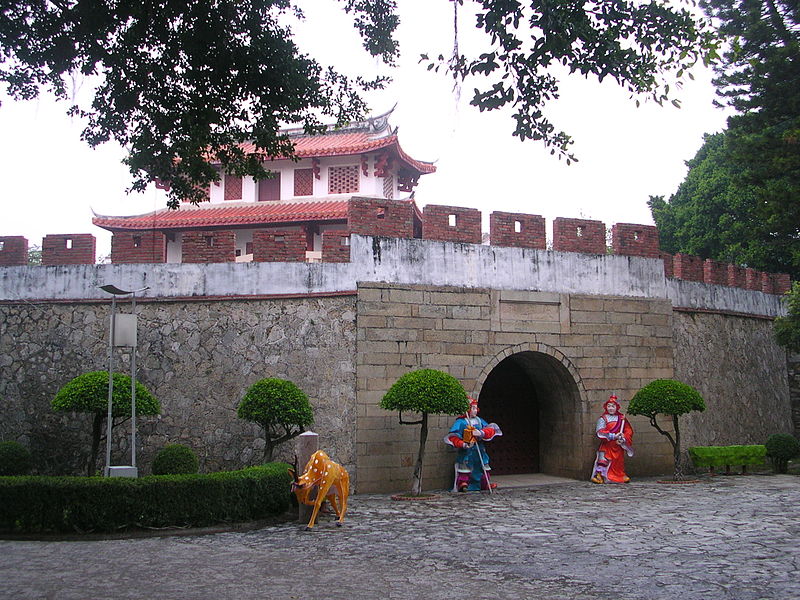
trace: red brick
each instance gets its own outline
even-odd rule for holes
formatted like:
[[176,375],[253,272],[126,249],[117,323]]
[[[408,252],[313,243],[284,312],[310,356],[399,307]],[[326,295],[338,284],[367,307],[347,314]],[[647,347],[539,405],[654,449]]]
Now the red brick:
[[22,236],[2,236],[0,239],[0,266],[22,266],[28,264],[28,240]]
[[[481,228],[481,213],[478,209],[460,207],[437,205],[426,205],[423,210],[422,238],[428,240],[480,244],[482,235]],[[454,216],[455,224],[451,226],[450,222],[451,216]]]
[[606,233],[604,223],[594,220],[559,218],[554,219],[553,226],[553,249],[557,251],[596,254],[606,254]]
[[166,237],[159,231],[143,231],[139,232],[119,231],[113,233],[111,243],[111,263],[118,264],[162,263],[166,261]]
[[53,265],[95,264],[96,258],[96,238],[90,234],[51,234],[44,237],[42,243],[42,265],[46,266]]
[[306,262],[306,252],[308,244],[306,231],[301,230],[260,229],[253,232],[253,262]]
[[347,230],[331,230],[322,232],[322,262],[350,262],[350,246],[349,244],[350,236]]
[[[545,219],[540,215],[494,211],[490,215],[490,244],[494,246],[545,249],[546,245]],[[518,223],[520,231],[515,231]]]
[[415,220],[415,205],[409,201],[355,197],[348,202],[348,217],[347,226],[350,233],[372,236],[402,238],[414,238]]
[[623,223],[618,223],[612,226],[612,250],[616,255],[638,256],[652,258],[660,258],[660,246],[658,229],[654,226]]
[[675,278],[688,281],[695,281],[702,282],[704,278],[703,261],[700,257],[681,253],[676,253],[673,258],[673,274]]
[[205,231],[187,231],[182,233],[182,263],[210,263],[235,262],[235,232],[231,230],[207,230]]

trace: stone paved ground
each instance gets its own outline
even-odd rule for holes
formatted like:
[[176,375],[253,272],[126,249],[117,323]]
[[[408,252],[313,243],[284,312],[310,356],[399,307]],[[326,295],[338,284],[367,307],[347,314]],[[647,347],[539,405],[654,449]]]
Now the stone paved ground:
[[697,484],[665,485],[650,479],[625,486],[599,486],[579,481],[487,494],[445,494],[434,502],[398,502],[381,495],[353,496],[347,522],[340,530],[327,517],[311,533],[292,522],[255,530],[191,536],[82,541],[0,541],[0,597],[19,599],[157,598],[170,599],[426,599],[479,597],[596,600],[743,600],[800,598],[800,476],[757,475],[708,478]]

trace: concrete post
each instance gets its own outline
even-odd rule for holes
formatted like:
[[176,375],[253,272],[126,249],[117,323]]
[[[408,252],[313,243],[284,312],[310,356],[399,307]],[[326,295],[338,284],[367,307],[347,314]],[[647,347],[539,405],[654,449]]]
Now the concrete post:
[[[319,434],[311,431],[307,431],[297,436],[295,445],[298,468],[301,472],[298,472],[298,476],[302,474],[302,471],[313,453],[319,449]],[[304,504],[300,504],[298,508],[298,522],[303,524],[308,523],[314,507]],[[313,497],[308,498],[313,500]]]

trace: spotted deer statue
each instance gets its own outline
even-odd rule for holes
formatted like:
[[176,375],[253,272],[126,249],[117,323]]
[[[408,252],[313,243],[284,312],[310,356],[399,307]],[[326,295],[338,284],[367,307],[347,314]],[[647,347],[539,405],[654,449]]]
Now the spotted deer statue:
[[[303,474],[298,477],[296,458],[294,468],[288,469],[294,480],[291,489],[295,494],[299,502],[314,507],[310,520],[306,527],[307,532],[313,528],[322,503],[327,499],[333,508],[338,518],[337,526],[341,526],[346,512],[349,492],[349,474],[342,466],[331,460],[324,451],[319,450],[312,455],[306,465]],[[312,494],[316,489],[316,495]]]

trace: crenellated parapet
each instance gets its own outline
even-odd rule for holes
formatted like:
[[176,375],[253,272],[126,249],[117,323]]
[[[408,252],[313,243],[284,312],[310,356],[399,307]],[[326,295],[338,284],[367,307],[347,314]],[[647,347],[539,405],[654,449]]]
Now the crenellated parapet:
[[[421,212],[412,199],[402,200],[354,196],[341,203],[341,216],[326,225],[288,222],[249,228],[245,225],[164,231],[142,230],[112,232],[112,264],[160,263],[289,262],[347,263],[351,260],[350,235],[474,244],[482,243],[482,213],[478,209],[447,205],[427,204]],[[660,249],[658,228],[651,225],[618,222],[609,229],[599,220],[560,217],[553,220],[551,249],[555,252],[636,257],[662,260],[664,278],[782,295],[792,287],[789,275],[762,272],[755,269],[683,253],[667,254]],[[489,245],[494,247],[542,250],[547,249],[546,222],[542,215],[493,211],[489,219]],[[94,236],[87,234],[47,235],[43,241],[43,264],[92,264],[94,260]],[[27,240],[20,236],[0,237],[0,266],[27,265]],[[180,250],[175,254],[169,248],[180,240]]]

